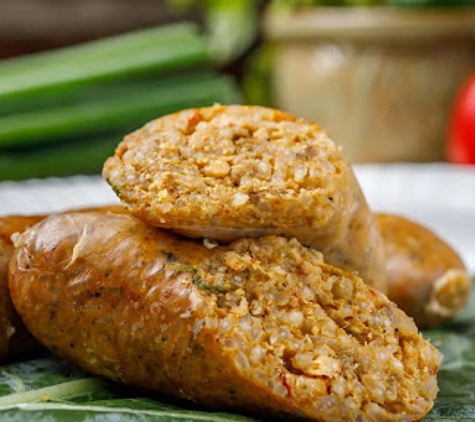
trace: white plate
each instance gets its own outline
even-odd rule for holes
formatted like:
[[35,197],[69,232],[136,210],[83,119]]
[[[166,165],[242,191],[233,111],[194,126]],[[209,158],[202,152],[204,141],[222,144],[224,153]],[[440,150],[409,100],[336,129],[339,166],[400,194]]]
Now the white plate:
[[107,183],[99,176],[74,176],[76,177],[64,178],[34,179],[21,182],[0,182],[0,215],[19,214],[29,214],[50,213],[86,206],[100,206],[118,202],[117,198]]
[[[472,273],[475,274],[475,166],[471,167],[453,166],[445,164],[387,164],[383,165],[355,165],[355,171],[370,205],[374,210],[401,214],[414,219],[435,231],[459,252]],[[110,188],[100,176],[79,176],[74,178],[31,180],[23,182],[0,182],[0,215],[49,213],[82,206],[97,206],[119,202]]]

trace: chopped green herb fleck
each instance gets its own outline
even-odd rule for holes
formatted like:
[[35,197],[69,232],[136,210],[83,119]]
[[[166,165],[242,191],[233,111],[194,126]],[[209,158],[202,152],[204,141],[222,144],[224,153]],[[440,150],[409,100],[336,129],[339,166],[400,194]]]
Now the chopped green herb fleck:
[[215,286],[206,284],[202,282],[198,272],[198,268],[194,266],[190,265],[182,265],[176,269],[177,271],[188,272],[193,272],[193,284],[197,287],[201,289],[211,291],[215,293],[226,293],[228,290],[221,286]]
[[199,275],[198,278],[195,278],[194,276],[194,284],[199,288],[205,290],[211,291],[215,293],[226,293],[227,291],[224,287],[220,286],[214,286],[202,283],[199,278]]

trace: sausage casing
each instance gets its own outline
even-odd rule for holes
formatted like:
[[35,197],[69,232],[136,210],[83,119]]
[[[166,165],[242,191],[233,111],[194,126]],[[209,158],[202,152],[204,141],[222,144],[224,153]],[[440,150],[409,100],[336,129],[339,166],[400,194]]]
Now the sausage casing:
[[[23,232],[28,228],[33,226],[47,216],[45,215],[12,215],[8,216],[0,217],[0,360],[39,350],[40,345],[28,331],[17,313],[11,300],[8,282],[8,269],[9,263],[14,251],[12,236]],[[85,212],[95,210],[102,212],[113,212],[118,213],[126,211],[121,205],[112,205],[98,208],[83,208],[80,212]]]

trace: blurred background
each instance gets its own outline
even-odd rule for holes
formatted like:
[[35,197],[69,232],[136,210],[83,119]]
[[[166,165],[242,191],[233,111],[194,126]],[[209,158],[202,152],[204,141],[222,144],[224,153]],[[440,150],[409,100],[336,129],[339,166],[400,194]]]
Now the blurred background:
[[475,161],[475,0],[297,0],[291,1],[211,0],[203,1],[181,0],[1,0],[0,5],[0,181],[100,173],[104,161],[124,135],[154,118],[183,108],[210,105],[214,103],[247,103],[276,107],[317,122],[344,148],[344,153],[351,163],[444,162],[471,165]]

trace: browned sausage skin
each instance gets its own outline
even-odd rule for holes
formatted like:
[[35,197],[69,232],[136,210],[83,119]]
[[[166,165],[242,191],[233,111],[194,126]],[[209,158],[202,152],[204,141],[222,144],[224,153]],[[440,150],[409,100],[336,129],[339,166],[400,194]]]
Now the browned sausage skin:
[[388,297],[409,315],[413,317],[420,328],[426,328],[436,326],[453,318],[466,304],[471,293],[472,285],[471,279],[462,260],[452,248],[432,231],[414,221],[399,215],[381,213],[375,215],[385,244],[387,265]]
[[0,361],[13,355],[29,352],[38,349],[40,346],[27,330],[17,313],[11,301],[8,283],[8,267],[14,248],[11,237],[14,233],[21,232],[35,224],[43,218],[42,216],[9,216],[0,218]]
[[[47,216],[43,215],[37,215],[33,216],[21,215],[12,215],[8,216],[0,217],[0,360],[17,356],[26,353],[33,352],[39,349],[40,345],[27,330],[17,313],[12,303],[8,283],[8,267],[14,248],[12,240],[12,236],[18,235],[28,228],[33,226]],[[118,213],[126,211],[121,205],[112,205],[98,208],[97,207],[80,209],[80,211],[85,212],[93,210],[104,212],[113,212]]]
[[410,421],[423,417],[432,406],[437,392],[436,377],[441,354],[418,333],[415,323],[381,293],[371,289],[356,276],[325,264],[320,252],[302,246],[297,240],[274,236],[240,240],[227,246],[205,245],[149,226],[128,214],[71,213],[51,216],[17,238],[17,250],[10,266],[10,286],[14,303],[29,329],[51,350],[91,371],[134,386],[195,401],[208,408],[234,410],[270,417],[292,414],[319,421],[366,420]]

